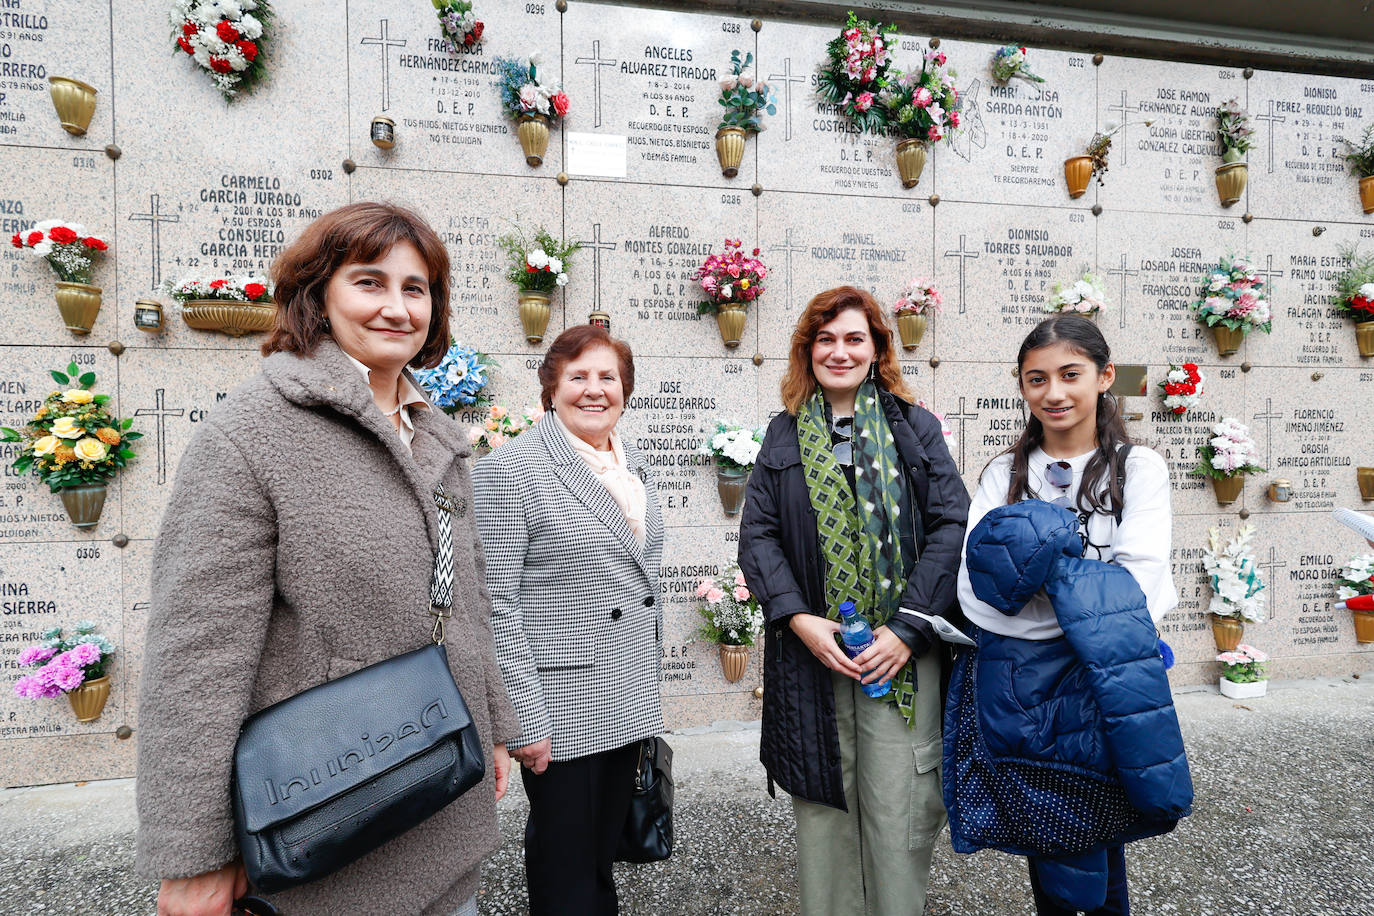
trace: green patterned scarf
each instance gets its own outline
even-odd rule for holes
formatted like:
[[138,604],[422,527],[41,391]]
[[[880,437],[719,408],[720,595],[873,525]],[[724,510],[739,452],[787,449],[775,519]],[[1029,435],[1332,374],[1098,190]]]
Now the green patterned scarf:
[[[838,608],[843,601],[852,601],[875,629],[887,623],[896,611],[905,588],[907,566],[903,561],[899,522],[905,475],[900,468],[894,439],[872,381],[865,381],[856,394],[853,443],[855,484],[853,491],[833,453],[824,398],[819,388],[803,406],[797,417],[799,445],[810,502],[816,513],[820,548],[827,564],[825,586],[828,618],[839,619]],[[910,661],[894,676],[888,697],[912,727],[914,723],[915,673]]]

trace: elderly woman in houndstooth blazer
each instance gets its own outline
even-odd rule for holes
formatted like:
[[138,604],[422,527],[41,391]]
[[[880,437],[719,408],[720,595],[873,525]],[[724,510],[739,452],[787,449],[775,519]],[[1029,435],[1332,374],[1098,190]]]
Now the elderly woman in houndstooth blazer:
[[531,914],[612,914],[619,912],[611,864],[628,809],[639,740],[663,731],[659,684],[661,613],[657,596],[664,527],[652,483],[640,454],[615,429],[634,384],[631,349],[601,328],[585,324],[562,332],[550,348],[539,371],[545,415],[534,428],[479,461],[473,473],[477,521],[486,559],[497,653],[503,680],[520,719],[521,735],[507,744],[519,761],[530,810],[524,840]]

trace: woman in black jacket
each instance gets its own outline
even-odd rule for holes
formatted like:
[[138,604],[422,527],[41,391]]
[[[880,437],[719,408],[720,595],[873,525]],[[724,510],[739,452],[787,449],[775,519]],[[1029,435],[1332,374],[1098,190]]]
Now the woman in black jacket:
[[[953,606],[969,499],[934,416],[911,402],[881,309],[869,292],[841,286],[815,296],[799,319],[781,392],[785,410],[771,422],[750,482],[741,525],[739,560],[749,586],[761,600],[767,620],[761,758],[771,779],[791,794],[797,825],[802,913],[922,914],[932,845],[944,822],[940,780],[942,671],[940,642],[928,623],[898,608],[942,615]],[[839,604],[851,600],[874,626],[874,644],[851,661],[837,643]],[[871,699],[860,686],[887,682],[888,695]]]

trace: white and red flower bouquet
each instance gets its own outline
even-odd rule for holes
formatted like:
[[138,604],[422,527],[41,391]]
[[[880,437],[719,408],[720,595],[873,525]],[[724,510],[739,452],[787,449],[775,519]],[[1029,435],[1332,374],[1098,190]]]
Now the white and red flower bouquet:
[[1205,379],[1195,363],[1185,363],[1181,366],[1170,364],[1165,380],[1158,383],[1165,407],[1175,416],[1180,416],[1200,402],[1204,392],[1203,387]]
[[263,77],[266,71],[261,48],[269,39],[273,12],[267,0],[173,0],[171,14],[175,45],[209,73],[217,89],[229,100],[241,90],[249,88]]
[[212,300],[242,302],[272,303],[272,287],[267,278],[259,276],[231,276],[210,279],[195,277],[184,278],[180,281],[164,283],[164,288],[176,301],[183,304],[192,301]]
[[754,248],[751,255],[745,255],[742,249],[742,241],[726,238],[725,249],[721,254],[711,254],[692,276],[701,286],[707,297],[706,301],[698,304],[698,314],[717,313],[721,304],[734,303],[746,305],[759,297],[766,290],[762,282],[768,276],[768,269],[759,259],[760,249]]
[[97,237],[88,235],[82,224],[58,220],[48,220],[37,223],[29,230],[13,234],[11,241],[13,247],[27,250],[47,261],[62,282],[89,284],[95,259],[108,249],[107,243]]

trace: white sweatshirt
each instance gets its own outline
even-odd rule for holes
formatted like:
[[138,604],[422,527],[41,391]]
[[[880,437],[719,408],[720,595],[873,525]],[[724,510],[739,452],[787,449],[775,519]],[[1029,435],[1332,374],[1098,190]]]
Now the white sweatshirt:
[[[1134,446],[1127,456],[1122,520],[1119,526],[1112,512],[1098,512],[1089,517],[1086,527],[1089,541],[1084,557],[1111,562],[1130,571],[1146,597],[1149,612],[1156,623],[1179,604],[1170,563],[1172,520],[1169,471],[1164,459],[1148,447]],[[1054,638],[1063,634],[1045,591],[1036,594],[1016,616],[1007,616],[975,597],[968,575],[965,556],[959,571],[958,598],[967,618],[979,627],[1001,635],[1037,640]],[[992,508],[1005,504],[1011,473],[1012,456],[1004,455],[994,459],[984,471],[969,511],[968,534]],[[1045,482],[1045,467],[1055,460],[1038,448],[1030,454],[1028,469],[1030,491],[1049,502],[1065,492]],[[1095,451],[1066,460],[1073,467],[1073,482],[1067,493],[1074,505],[1084,468]]]

